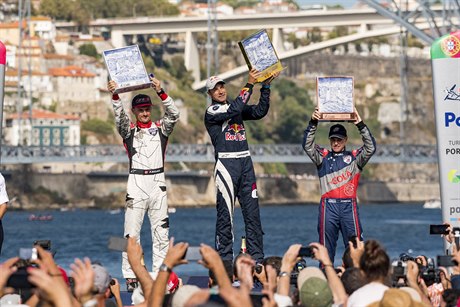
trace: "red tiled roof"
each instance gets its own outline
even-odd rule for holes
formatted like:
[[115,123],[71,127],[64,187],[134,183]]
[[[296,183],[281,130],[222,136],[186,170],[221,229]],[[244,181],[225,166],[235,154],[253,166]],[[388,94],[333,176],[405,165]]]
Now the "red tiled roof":
[[84,68],[76,66],[66,66],[68,67],[58,68],[50,68],[49,70],[49,74],[56,77],[62,76],[65,77],[95,77],[96,75],[92,73],[91,73]]
[[[66,115],[55,113],[50,111],[37,109],[33,109],[32,112],[32,118],[35,119],[62,119],[77,120],[81,119],[77,116],[71,115]],[[19,113],[15,113],[7,117],[7,119],[18,119],[19,117]],[[29,113],[30,112],[27,111],[23,112],[21,118],[24,119],[28,119],[29,117]]]

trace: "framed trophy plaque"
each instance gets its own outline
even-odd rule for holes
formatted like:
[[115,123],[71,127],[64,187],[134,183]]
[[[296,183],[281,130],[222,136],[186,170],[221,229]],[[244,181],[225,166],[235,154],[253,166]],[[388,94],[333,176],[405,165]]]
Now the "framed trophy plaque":
[[347,76],[328,76],[326,77],[317,77],[317,100],[319,111],[321,114],[321,121],[355,121],[354,106],[354,82],[353,77]]
[[116,93],[120,93],[132,91],[151,87],[151,83],[147,73],[145,67],[138,45],[133,45],[125,47],[103,51],[103,55],[111,80],[114,80],[117,84]]
[[249,69],[255,68],[262,74],[257,80],[257,82],[262,82],[271,76],[271,75],[284,69],[273,46],[266,30],[263,29],[249,36],[238,43]]

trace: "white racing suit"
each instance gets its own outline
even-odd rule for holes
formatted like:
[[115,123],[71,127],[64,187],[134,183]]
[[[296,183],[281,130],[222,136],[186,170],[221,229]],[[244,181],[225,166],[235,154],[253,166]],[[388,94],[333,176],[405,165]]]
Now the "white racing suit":
[[[179,118],[179,111],[175,105],[173,99],[163,92],[159,95],[165,108],[165,114],[160,120],[146,124],[139,123],[133,124],[124,110],[121,99],[112,101],[117,129],[122,138],[129,157],[129,165],[130,169],[127,186],[126,204],[124,230],[124,236],[136,237],[140,243],[140,234],[145,212],[147,212],[151,226],[152,246],[152,271],[157,272],[165,257],[168,249],[169,231],[169,221],[167,207],[167,196],[164,169],[164,159],[168,138]],[[136,278],[128,262],[127,253],[123,251],[122,258],[122,273],[124,278]]]

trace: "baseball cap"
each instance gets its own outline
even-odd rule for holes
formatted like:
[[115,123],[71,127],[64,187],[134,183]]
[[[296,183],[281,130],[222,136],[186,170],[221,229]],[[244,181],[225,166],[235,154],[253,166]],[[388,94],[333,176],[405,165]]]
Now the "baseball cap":
[[369,303],[368,307],[390,307],[409,306],[414,307],[425,306],[419,301],[414,301],[409,293],[403,290],[395,288],[391,288],[386,290],[381,300],[370,304]]
[[111,279],[111,278],[107,270],[102,266],[98,264],[92,264],[91,266],[93,270],[95,275],[94,278],[94,286],[96,287],[98,294],[102,294],[106,291],[109,286]]
[[327,282],[326,278],[320,269],[315,267],[308,267],[300,271],[297,282],[299,291],[299,296],[303,306],[308,307],[313,307],[332,306],[333,300],[332,292]]
[[222,78],[221,78],[217,76],[212,76],[207,80],[206,85],[207,92],[208,91],[214,89],[215,86],[219,83],[225,83]]
[[329,139],[332,138],[336,138],[345,139],[347,136],[347,131],[343,125],[339,124],[336,124],[330,127],[329,135]]
[[144,94],[137,94],[132,100],[132,108],[150,106],[152,106],[151,100],[149,96]]

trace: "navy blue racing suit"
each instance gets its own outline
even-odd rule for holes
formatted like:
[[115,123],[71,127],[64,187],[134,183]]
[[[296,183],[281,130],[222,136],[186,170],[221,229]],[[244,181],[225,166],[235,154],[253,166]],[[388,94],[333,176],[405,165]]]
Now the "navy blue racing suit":
[[345,150],[341,152],[337,153],[319,146],[314,143],[317,126],[317,121],[311,120],[307,128],[304,133],[303,146],[304,150],[317,167],[320,183],[321,195],[321,200],[319,208],[318,223],[319,242],[327,248],[331,261],[334,261],[335,252],[339,233],[341,231],[344,244],[347,248],[349,238],[354,235],[362,241],[362,227],[359,218],[359,214],[356,197],[360,175],[363,168],[375,152],[376,148],[375,140],[368,128],[362,121],[356,125],[361,135],[364,145],[358,149],[350,151]]
[[216,204],[217,214],[215,241],[215,247],[223,260],[233,260],[233,215],[236,198],[238,198],[241,207],[245,225],[248,253],[257,261],[261,262],[264,258],[263,247],[263,234],[260,217],[255,174],[253,165],[248,146],[244,124],[244,120],[257,120],[263,118],[268,112],[270,91],[269,86],[262,86],[260,99],[258,105],[246,105],[252,93],[253,85],[248,84],[241,90],[240,95],[232,102],[221,103],[213,101],[206,111],[204,122],[214,147],[216,161],[214,174],[217,196]]

